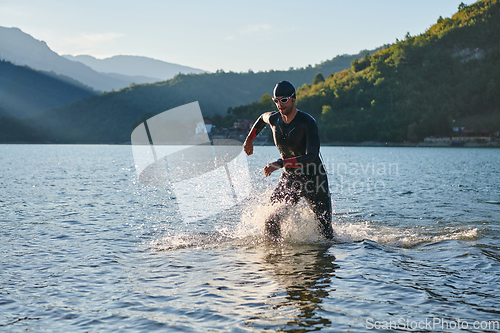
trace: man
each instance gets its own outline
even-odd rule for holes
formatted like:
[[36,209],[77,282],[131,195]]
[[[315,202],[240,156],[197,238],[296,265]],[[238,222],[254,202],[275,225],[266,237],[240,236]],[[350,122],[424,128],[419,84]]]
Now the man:
[[[281,158],[274,162],[267,164],[264,168],[264,173],[266,177],[280,168],[284,168],[279,181],[270,199],[271,204],[285,203],[291,205],[297,204],[300,199],[304,198],[310,205],[319,221],[320,232],[328,239],[333,239],[333,231],[331,223],[332,212],[330,195],[326,173],[319,155],[320,143],[317,125],[313,117],[297,109],[295,89],[289,81],[281,81],[274,87],[273,99],[279,111],[265,113],[260,116],[253,126],[244,143],[243,148],[247,155],[251,155],[253,151],[253,141],[258,133],[269,123],[272,129],[275,143],[280,152]],[[278,210],[267,219],[265,224],[266,234],[271,240],[276,241],[281,239],[280,217],[283,213]]]

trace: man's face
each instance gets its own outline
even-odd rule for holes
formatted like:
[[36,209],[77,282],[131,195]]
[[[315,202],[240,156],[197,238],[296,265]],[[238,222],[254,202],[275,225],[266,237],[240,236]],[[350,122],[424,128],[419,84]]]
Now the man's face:
[[[295,104],[295,98],[291,98],[280,96],[276,96],[278,97],[273,98],[278,109],[282,115],[287,115],[291,114],[294,108]],[[282,101],[286,99],[289,99],[285,102]]]

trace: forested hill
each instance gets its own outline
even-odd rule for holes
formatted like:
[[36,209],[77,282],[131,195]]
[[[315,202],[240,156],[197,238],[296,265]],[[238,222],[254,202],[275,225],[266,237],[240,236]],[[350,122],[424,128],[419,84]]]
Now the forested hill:
[[483,0],[469,6],[460,3],[458,12],[450,18],[439,18],[436,24],[419,36],[407,36],[404,40],[359,61],[354,61],[350,69],[328,77],[324,82],[311,86],[304,86],[299,93],[299,107],[311,112],[319,119],[322,139],[328,141],[368,141],[417,142],[428,136],[450,136],[454,126],[463,126],[479,130],[484,129],[495,132],[500,130],[500,0]]
[[[281,80],[287,79],[299,85],[312,82],[315,75],[319,72],[330,74],[349,68],[352,60],[367,52],[363,52],[357,55],[345,55],[339,56],[315,66],[308,66],[304,68],[279,71],[237,73],[220,71],[210,74],[180,74],[170,80],[152,84],[134,85],[116,92],[105,93],[48,111],[29,119],[30,123],[37,124],[40,131],[48,133],[45,140],[55,142],[107,143],[130,141],[131,125],[146,114],[153,115],[197,100],[205,117],[212,118],[215,114],[226,115],[228,108],[246,104],[260,99],[263,94],[271,92],[275,84]],[[269,57],[275,56],[270,52]]]
[[[486,129],[493,133],[500,130],[500,7],[499,0],[483,0],[469,6],[460,3],[458,12],[451,18],[439,18],[436,24],[420,35],[414,37],[407,34],[406,38],[378,52],[353,61],[350,69],[329,76],[323,81],[313,85],[305,85],[298,90],[297,107],[310,113],[317,119],[323,142],[362,142],[367,141],[390,142],[419,142],[426,136],[450,136],[454,127],[467,127],[477,131]],[[269,96],[257,102],[231,110],[232,118],[256,118],[260,113],[274,108]],[[228,124],[232,119],[224,119]]]
[[25,66],[18,66],[6,61],[0,60],[0,143],[15,142],[44,142],[47,136],[38,131],[38,124],[22,119],[34,114],[92,96],[97,93],[92,89],[71,78],[51,72],[38,71]]
[[3,113],[17,118],[25,117],[49,109],[64,105],[96,94],[97,92],[77,81],[65,76],[49,72],[35,70],[26,66],[18,66],[6,61],[0,60],[0,109],[3,109]]
[[417,36],[406,35],[405,39],[376,52],[364,52],[356,57],[341,56],[320,65],[286,71],[236,73],[219,71],[213,74],[179,75],[173,79],[155,84],[135,85],[117,92],[105,93],[48,111],[28,120],[37,125],[39,133],[47,133],[43,140],[55,142],[83,142],[94,143],[129,142],[133,122],[147,114],[153,115],[190,102],[199,101],[203,113],[218,125],[230,124],[237,118],[255,119],[261,112],[275,109],[268,94],[279,80],[288,80],[298,86],[298,107],[312,114],[318,121],[322,142],[361,142],[368,141],[391,142],[417,142],[428,136],[449,136],[454,126],[472,127],[477,130],[486,129],[496,133],[500,127],[500,0],[483,0],[468,6],[460,4],[458,12],[450,18],[441,18],[425,32]]

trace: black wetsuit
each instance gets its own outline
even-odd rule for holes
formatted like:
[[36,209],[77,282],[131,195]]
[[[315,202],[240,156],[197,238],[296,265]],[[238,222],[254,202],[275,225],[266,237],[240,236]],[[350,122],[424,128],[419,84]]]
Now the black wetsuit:
[[[284,170],[270,200],[272,204],[279,203],[286,203],[295,205],[302,197],[308,202],[320,222],[320,231],[328,239],[333,238],[333,231],[331,223],[332,213],[332,208],[327,176],[319,154],[320,143],[317,125],[313,117],[299,110],[291,122],[287,124],[283,120],[280,112],[274,112],[261,115],[254,125],[249,135],[253,139],[268,123],[272,129],[275,143],[280,152],[281,158],[278,162],[283,164]],[[277,212],[266,220],[266,232],[273,238],[280,236],[280,213]]]

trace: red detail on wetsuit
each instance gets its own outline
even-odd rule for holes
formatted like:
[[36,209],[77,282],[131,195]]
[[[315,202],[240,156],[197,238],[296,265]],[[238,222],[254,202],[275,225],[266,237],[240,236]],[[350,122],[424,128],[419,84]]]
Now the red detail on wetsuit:
[[248,138],[252,141],[254,140],[257,135],[257,133],[256,135],[257,129],[254,127],[248,135]]
[[295,156],[294,158],[284,159],[283,162],[283,167],[294,168],[300,168],[300,166],[297,161],[297,159]]

